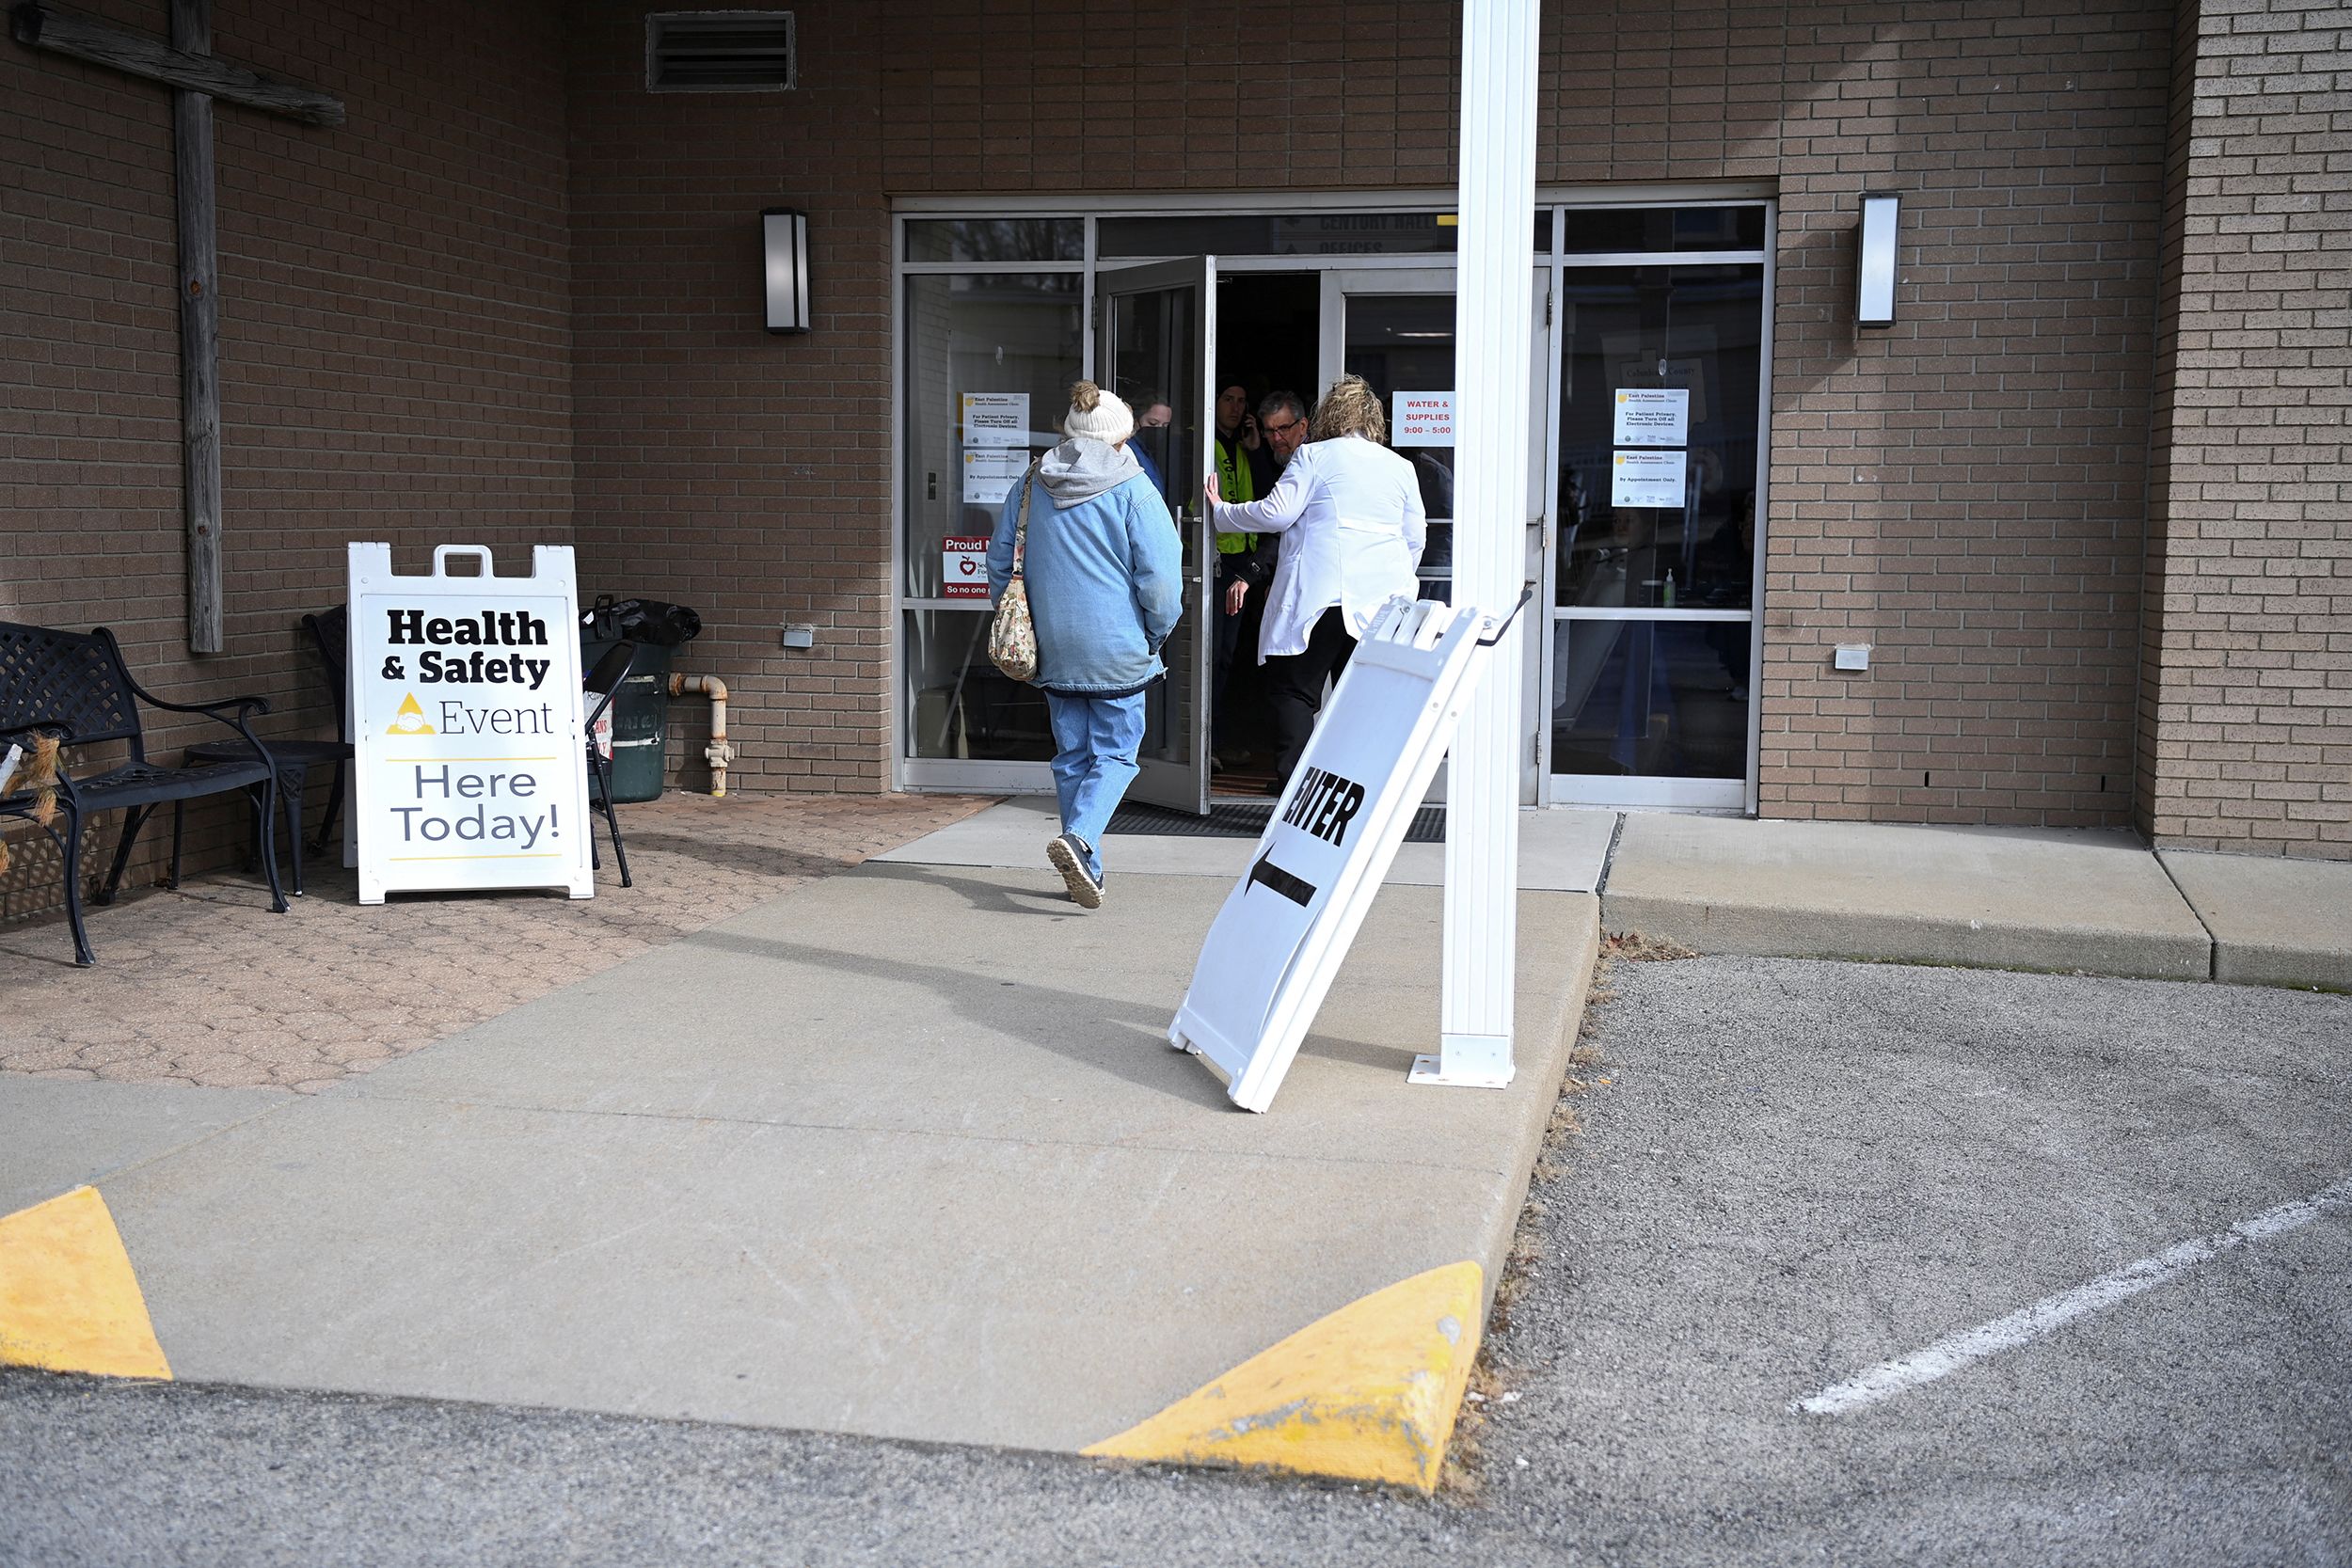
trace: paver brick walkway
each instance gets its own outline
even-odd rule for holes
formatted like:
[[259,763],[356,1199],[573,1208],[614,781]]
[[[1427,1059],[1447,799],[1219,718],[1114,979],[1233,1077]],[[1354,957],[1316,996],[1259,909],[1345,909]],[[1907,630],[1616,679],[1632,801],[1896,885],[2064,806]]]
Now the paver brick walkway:
[[398,895],[376,908],[357,904],[354,879],[329,857],[307,863],[308,895],[276,917],[252,879],[228,873],[86,911],[99,966],[76,970],[62,919],[0,927],[0,1070],[66,1078],[313,1089],[424,1046],[577,979],[738,913],[769,897],[952,823],[992,803],[989,799],[910,795],[710,797],[677,794],[620,810],[635,886],[623,890],[608,849],[593,900],[543,894]]

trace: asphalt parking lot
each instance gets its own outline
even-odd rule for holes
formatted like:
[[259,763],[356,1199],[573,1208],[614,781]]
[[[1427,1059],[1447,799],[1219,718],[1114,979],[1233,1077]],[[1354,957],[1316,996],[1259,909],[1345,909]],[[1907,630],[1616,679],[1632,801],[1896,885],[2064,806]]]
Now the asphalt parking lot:
[[1244,1477],[1111,1469],[1063,1458],[537,1411],[0,1374],[0,1563],[949,1562],[1598,1562],[2341,1563],[2352,1558],[2352,997],[2226,987],[1791,960],[1713,958],[1614,966],[1572,1108],[1583,1126],[1539,1171],[1486,1393],[1453,1488],[1432,1500]]

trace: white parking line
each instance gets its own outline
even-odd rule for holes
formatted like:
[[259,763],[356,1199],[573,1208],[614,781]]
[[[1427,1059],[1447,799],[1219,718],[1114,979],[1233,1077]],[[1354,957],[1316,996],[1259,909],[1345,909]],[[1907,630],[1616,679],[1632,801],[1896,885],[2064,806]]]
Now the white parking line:
[[2148,1291],[2187,1269],[2247,1243],[2292,1231],[2311,1222],[2327,1207],[2352,1204],[2352,1178],[2344,1179],[2304,1199],[2285,1204],[2214,1234],[2185,1241],[2001,1318],[1945,1338],[1900,1358],[1880,1364],[1795,1403],[1791,1410],[1830,1416],[1881,1401],[1915,1386],[1938,1380],[1980,1359],[2045,1336],[2072,1321]]

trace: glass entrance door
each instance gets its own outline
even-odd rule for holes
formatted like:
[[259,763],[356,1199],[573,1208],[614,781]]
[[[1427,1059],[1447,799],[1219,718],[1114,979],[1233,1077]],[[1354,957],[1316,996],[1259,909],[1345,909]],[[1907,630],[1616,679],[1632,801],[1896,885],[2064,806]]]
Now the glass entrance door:
[[1422,598],[1449,599],[1452,572],[1454,456],[1452,408],[1455,386],[1455,281],[1451,269],[1328,270],[1324,277],[1321,390],[1344,373],[1366,379],[1388,414],[1391,448],[1413,463],[1428,521],[1428,541],[1420,567]]
[[[1456,385],[1454,273],[1449,268],[1327,271],[1324,293],[1324,384],[1343,373],[1361,375],[1380,397],[1389,418],[1391,445],[1414,465],[1428,522],[1428,543],[1419,568],[1421,596],[1452,602],[1454,478],[1453,408]],[[1529,465],[1523,516],[1511,521],[1527,531],[1531,560],[1539,553],[1544,526],[1545,428],[1551,355],[1547,299],[1549,272],[1539,268],[1532,279],[1532,341],[1527,415],[1530,426]],[[1521,750],[1521,801],[1535,804],[1539,781],[1532,750]],[[1443,799],[1443,770],[1431,787],[1431,800]]]
[[[1454,447],[1424,419],[1397,418],[1400,394],[1439,408],[1454,388],[1453,226],[1444,213],[1302,212],[1273,208],[1104,215],[946,214],[944,206],[899,217],[898,428],[898,783],[909,788],[1043,791],[1053,747],[1041,694],[995,672],[986,656],[985,546],[1008,489],[1028,462],[1054,444],[1067,386],[1085,373],[1132,400],[1168,398],[1168,429],[1137,443],[1157,467],[1183,536],[1188,611],[1166,651],[1171,678],[1153,695],[1138,799],[1202,809],[1217,622],[1200,484],[1214,430],[1213,376],[1314,398],[1343,372],[1362,373],[1389,405],[1398,449],[1416,467],[1432,526],[1420,591],[1452,597]],[[1555,203],[1534,222],[1527,525],[1535,628],[1526,664],[1522,799],[1550,804],[1755,810],[1765,433],[1772,347],[1770,202]],[[1220,260],[1184,254],[1213,233]],[[1228,785],[1248,787],[1245,757]]]
[[1546,651],[1551,799],[1580,803],[1744,810],[1754,741],[1757,507],[1763,406],[1764,270],[1761,263],[1715,263],[1568,266],[1562,274],[1557,520],[1551,634]]
[[1210,383],[1216,324],[1216,263],[1213,256],[1098,273],[1096,363],[1099,382],[1129,403],[1139,421],[1156,419],[1155,408],[1166,407],[1166,424],[1140,427],[1131,448],[1160,486],[1182,540],[1185,610],[1161,652],[1168,674],[1150,690],[1139,775],[1127,793],[1131,800],[1206,816],[1211,788],[1209,695],[1214,640],[1211,557],[1202,480],[1214,420],[1214,390]]

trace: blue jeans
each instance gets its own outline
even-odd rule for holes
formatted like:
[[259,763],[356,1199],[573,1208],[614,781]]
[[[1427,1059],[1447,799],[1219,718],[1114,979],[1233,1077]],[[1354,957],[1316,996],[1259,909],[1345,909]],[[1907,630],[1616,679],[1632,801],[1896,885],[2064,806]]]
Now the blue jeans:
[[1104,873],[1099,851],[1102,836],[1126,789],[1139,772],[1136,758],[1145,727],[1145,692],[1112,698],[1091,698],[1049,692],[1044,692],[1057,750],[1052,763],[1061,826],[1086,847],[1087,870],[1099,880]]

